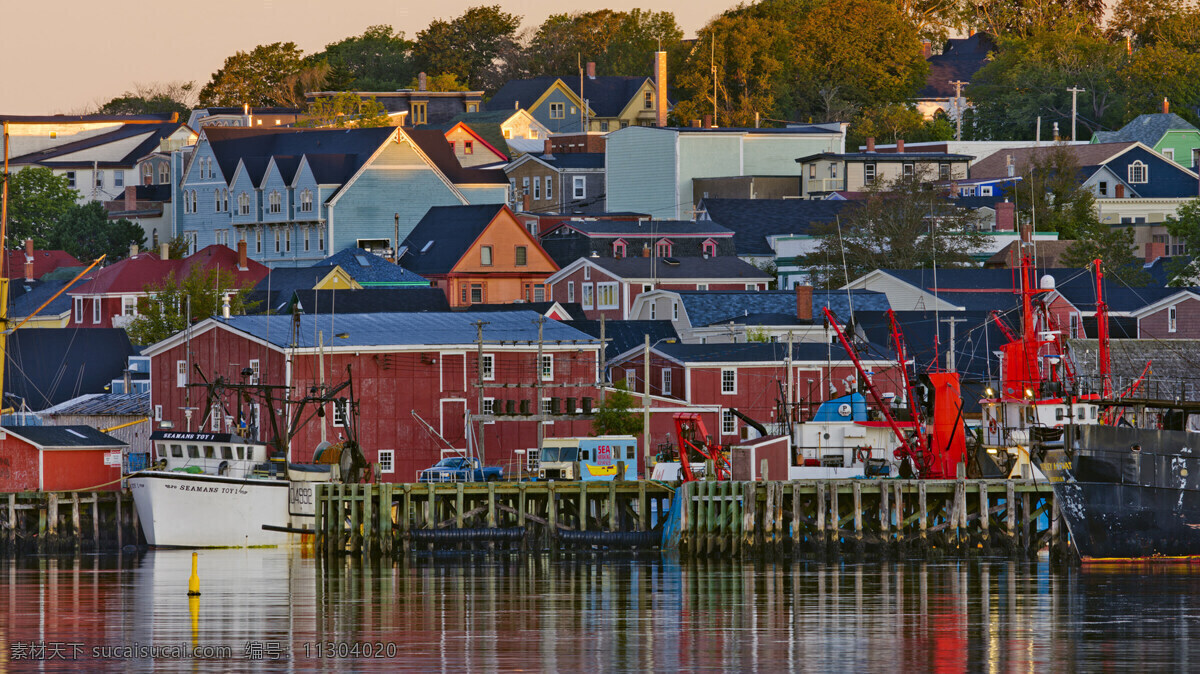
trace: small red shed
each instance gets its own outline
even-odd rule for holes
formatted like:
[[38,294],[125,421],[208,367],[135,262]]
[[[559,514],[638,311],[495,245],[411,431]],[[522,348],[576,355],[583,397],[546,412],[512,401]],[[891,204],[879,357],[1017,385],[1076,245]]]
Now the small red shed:
[[0,428],[0,492],[39,491],[59,491],[80,489],[97,490],[118,490],[120,486],[122,451],[127,444],[90,426],[35,426],[5,425]]

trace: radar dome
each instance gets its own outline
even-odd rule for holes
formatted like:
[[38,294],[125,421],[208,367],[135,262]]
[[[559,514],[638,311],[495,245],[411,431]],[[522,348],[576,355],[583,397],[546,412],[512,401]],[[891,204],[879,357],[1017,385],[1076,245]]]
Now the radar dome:
[[1039,284],[1040,289],[1045,290],[1054,290],[1056,285],[1055,278],[1051,275],[1048,274],[1041,277]]

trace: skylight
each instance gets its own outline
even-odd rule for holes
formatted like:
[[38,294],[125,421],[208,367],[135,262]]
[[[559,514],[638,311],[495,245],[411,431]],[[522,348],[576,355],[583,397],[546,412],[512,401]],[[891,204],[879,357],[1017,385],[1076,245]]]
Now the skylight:
[[68,431],[67,432],[78,437],[82,439],[86,439],[88,438],[84,435],[72,429],[69,428],[64,430]]
[[358,262],[360,266],[369,268],[370,264],[368,260],[365,256],[357,253],[354,257]]
[[426,243],[424,247],[422,248],[421,253],[423,253],[427,252],[434,242],[435,241],[431,240]]

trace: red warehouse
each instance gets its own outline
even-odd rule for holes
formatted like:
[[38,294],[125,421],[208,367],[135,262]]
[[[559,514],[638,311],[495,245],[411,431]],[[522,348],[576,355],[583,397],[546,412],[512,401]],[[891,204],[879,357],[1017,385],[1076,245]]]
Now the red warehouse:
[[122,463],[122,450],[127,447],[126,443],[88,426],[34,426],[4,425],[0,434],[0,492],[87,490],[118,490]]
[[[151,401],[156,418],[176,429],[233,432],[237,417],[268,419],[264,410],[235,409],[240,403],[226,395],[206,410],[206,388],[192,384],[220,376],[241,383],[246,368],[259,383],[286,387],[290,400],[298,399],[323,380],[336,386],[352,374],[354,399],[359,403],[358,438],[368,461],[377,464],[384,482],[409,482],[444,455],[467,448],[467,415],[486,414],[481,440],[485,462],[512,471],[520,458],[532,459],[539,444],[539,422],[544,437],[588,435],[591,423],[573,413],[597,395],[599,340],[530,310],[501,313],[413,313],[282,316],[247,316],[206,320],[191,330],[190,339],[183,332],[144,351],[151,359]],[[291,460],[308,462],[323,436],[335,442],[346,433],[346,409],[328,402],[324,417],[313,417],[291,442]],[[270,423],[263,421],[258,440],[270,440]],[[539,324],[541,328],[541,362],[538,366]],[[480,364],[480,326],[482,330],[482,368]]]

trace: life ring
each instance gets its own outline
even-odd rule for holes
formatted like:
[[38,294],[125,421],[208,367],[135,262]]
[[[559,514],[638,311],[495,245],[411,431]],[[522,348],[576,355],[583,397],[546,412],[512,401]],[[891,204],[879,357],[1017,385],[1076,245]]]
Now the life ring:
[[994,434],[998,432],[998,422],[994,418],[989,421],[989,433]]
[[858,462],[865,464],[870,458],[872,450],[871,446],[857,448],[855,455]]

